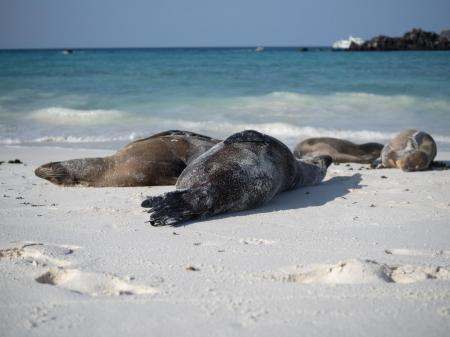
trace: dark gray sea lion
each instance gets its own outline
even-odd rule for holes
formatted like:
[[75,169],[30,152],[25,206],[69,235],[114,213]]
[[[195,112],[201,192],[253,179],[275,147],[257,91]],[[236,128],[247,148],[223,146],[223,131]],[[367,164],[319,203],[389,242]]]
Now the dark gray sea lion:
[[411,129],[400,133],[384,146],[381,156],[382,162],[382,166],[388,168],[399,168],[405,171],[416,171],[425,170],[429,168],[437,153],[437,148],[434,139],[428,134],[422,131]]
[[323,155],[330,155],[335,163],[346,163],[350,162],[357,163],[370,163],[379,158],[384,145],[377,143],[356,144],[346,140],[327,137],[320,137],[318,138],[310,138],[303,141],[296,146],[294,150],[294,155],[298,158],[311,157]]
[[48,180],[53,183],[67,186],[82,185],[98,187],[119,187],[165,185],[173,185],[181,173],[188,164],[220,141],[209,137],[186,131],[173,130],[156,134],[144,139],[137,140],[126,145],[113,155],[100,158],[91,158],[75,159],[66,161],[49,163],[41,166],[34,171],[37,176]]
[[320,183],[324,177],[332,159],[328,156],[319,157],[304,161],[296,160],[290,150],[282,143],[274,138],[255,131],[244,131],[235,134],[218,144],[196,159],[185,169],[178,179],[176,185],[177,190],[166,193],[160,196],[150,197],[142,203],[143,207],[150,208],[150,223],[155,226],[174,224],[191,219],[207,217],[230,211],[239,211],[257,207],[269,201],[278,193],[295,188]]

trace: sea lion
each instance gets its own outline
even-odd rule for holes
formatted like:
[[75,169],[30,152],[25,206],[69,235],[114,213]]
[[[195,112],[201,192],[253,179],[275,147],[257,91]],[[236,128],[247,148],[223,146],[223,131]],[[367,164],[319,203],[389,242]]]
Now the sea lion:
[[171,130],[153,135],[149,137],[135,141],[126,145],[113,155],[101,158],[85,158],[44,164],[35,170],[36,175],[53,183],[59,185],[69,186],[82,185],[98,187],[119,187],[165,185],[173,185],[181,173],[188,164],[220,141],[209,137],[186,131]]
[[234,134],[218,144],[193,161],[183,172],[177,180],[175,191],[168,192],[160,196],[149,197],[142,203],[143,207],[150,208],[150,222],[152,226],[172,225],[195,218],[203,218],[230,211],[239,211],[257,207],[269,201],[278,193],[294,188],[321,183],[332,160],[330,156],[325,156],[304,160],[296,160],[287,146],[274,138],[255,131],[249,130]]
[[356,144],[346,140],[327,137],[319,137],[317,138],[309,138],[299,143],[294,150],[294,155],[298,158],[311,157],[309,156],[330,155],[335,163],[346,163],[350,162],[357,163],[370,163],[379,158],[384,145],[377,143]]
[[382,162],[382,167],[391,168],[399,168],[405,171],[416,171],[425,170],[429,168],[437,153],[437,148],[434,139],[427,133],[413,129],[409,129],[400,133],[384,146],[381,156]]

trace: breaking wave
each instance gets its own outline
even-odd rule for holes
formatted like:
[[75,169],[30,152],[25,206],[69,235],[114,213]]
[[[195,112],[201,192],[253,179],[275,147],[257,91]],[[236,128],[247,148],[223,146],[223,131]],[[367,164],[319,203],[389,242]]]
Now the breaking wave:
[[[10,145],[31,144],[58,144],[117,143],[126,143],[137,139],[146,137],[154,133],[169,129],[177,129],[188,130],[204,134],[223,139],[232,134],[239,131],[252,129],[268,134],[281,140],[291,147],[295,146],[295,144],[304,139],[312,137],[331,137],[347,139],[357,142],[386,142],[395,136],[397,132],[384,132],[369,130],[352,130],[310,127],[311,126],[299,127],[283,123],[262,123],[258,124],[244,123],[218,123],[214,121],[198,122],[193,121],[171,120],[162,120],[152,119],[160,128],[147,132],[143,131],[120,135],[110,136],[70,136],[56,136],[58,135],[40,137],[29,139],[9,139],[11,138],[0,139],[0,144]],[[432,134],[433,138],[438,142],[443,143],[450,144],[450,136]]]
[[37,121],[50,124],[105,124],[123,119],[125,117],[126,113],[116,110],[82,110],[59,107],[51,107],[34,111],[29,116],[30,118]]
[[311,137],[334,137],[347,139],[357,142],[386,142],[404,128],[415,127],[431,133],[436,142],[450,144],[450,137],[446,132],[450,123],[450,99],[431,99],[402,95],[387,96],[363,93],[336,93],[324,95],[301,94],[290,92],[274,92],[262,96],[228,97],[207,97],[178,101],[168,101],[161,105],[141,106],[141,112],[99,109],[82,110],[55,106],[32,111],[18,123],[16,128],[5,129],[0,144],[10,145],[27,143],[40,144],[65,143],[69,144],[86,143],[124,143],[165,130],[174,129],[188,130],[223,139],[236,132],[248,129],[253,129],[273,136],[292,146],[301,140]]

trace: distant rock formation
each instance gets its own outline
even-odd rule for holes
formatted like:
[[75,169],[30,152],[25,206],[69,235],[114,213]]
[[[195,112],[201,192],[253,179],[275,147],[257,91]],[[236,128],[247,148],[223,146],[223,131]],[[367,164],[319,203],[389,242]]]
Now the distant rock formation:
[[424,31],[420,29],[413,29],[413,30],[404,34],[403,37],[399,37],[377,36],[367,41],[360,45],[353,43],[350,46],[348,50],[353,51],[400,51],[429,50],[450,50],[450,31],[444,31],[440,34]]
[[440,34],[441,37],[445,38],[450,41],[450,30],[443,30]]

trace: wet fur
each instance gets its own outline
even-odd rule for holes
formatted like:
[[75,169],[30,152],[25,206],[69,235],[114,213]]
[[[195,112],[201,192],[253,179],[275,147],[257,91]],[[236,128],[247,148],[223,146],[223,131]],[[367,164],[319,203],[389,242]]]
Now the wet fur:
[[313,157],[323,155],[330,155],[335,163],[346,163],[350,162],[359,163],[370,163],[379,158],[384,145],[377,143],[356,144],[346,140],[327,137],[320,137],[318,138],[310,138],[303,141],[296,146],[294,150],[294,155],[298,158]]
[[178,177],[187,165],[193,160],[220,141],[209,137],[186,131],[173,130],[156,134],[147,138],[138,140],[126,145],[113,155],[100,158],[85,158],[44,164],[35,170],[35,175],[58,185],[70,186],[81,185],[99,187],[119,187],[165,185],[174,185]]
[[331,160],[328,156],[307,161],[297,161],[291,152],[284,144],[273,138],[255,131],[245,131],[233,135],[215,146],[192,162],[183,172],[177,180],[176,191],[166,193],[160,196],[150,197],[142,203],[143,207],[150,208],[150,223],[156,226],[174,224],[191,219],[207,217],[231,211],[239,211],[256,207],[268,202],[278,193],[301,186],[305,186],[319,183],[324,177]]
[[422,131],[411,129],[402,132],[385,145],[382,152],[382,166],[388,168],[399,168],[406,172],[425,170],[429,168],[437,153],[437,148],[434,139],[428,134]]

